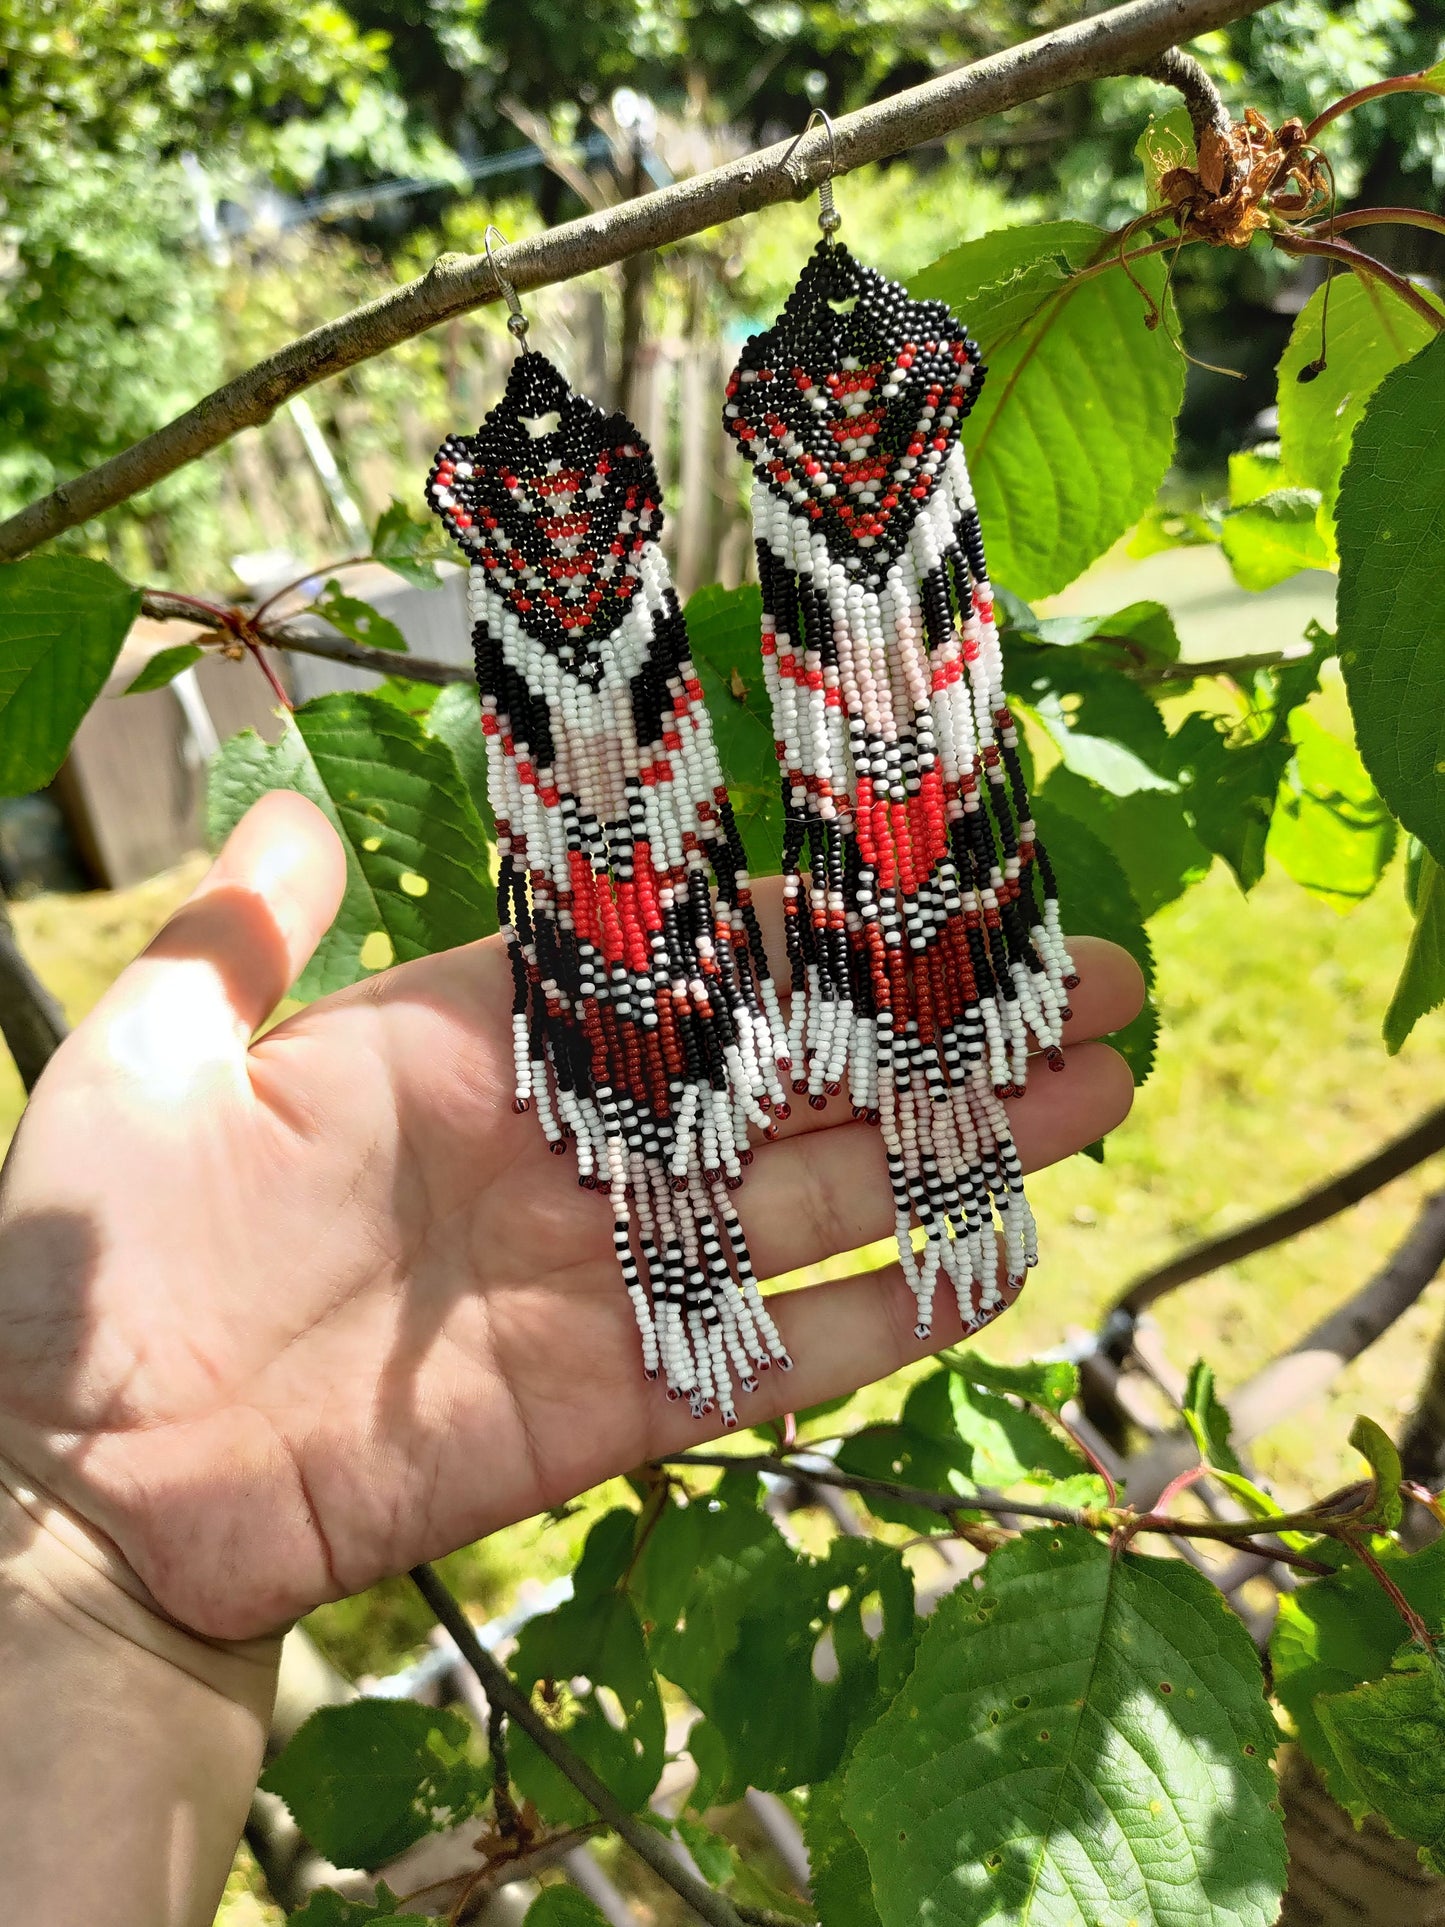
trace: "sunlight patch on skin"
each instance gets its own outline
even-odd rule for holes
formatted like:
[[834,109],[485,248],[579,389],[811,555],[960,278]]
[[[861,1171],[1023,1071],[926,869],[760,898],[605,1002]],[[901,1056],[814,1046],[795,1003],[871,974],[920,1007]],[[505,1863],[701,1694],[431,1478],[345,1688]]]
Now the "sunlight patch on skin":
[[387,932],[378,930],[370,933],[362,943],[359,954],[359,961],[366,970],[378,971],[387,968],[394,960],[395,953],[392,941]]
[[216,1071],[223,1068],[235,1078],[243,1077],[242,1039],[238,1037],[238,1021],[221,979],[212,965],[199,958],[165,962],[163,983],[120,1010],[105,1033],[109,1054],[120,1069],[144,1082],[147,1104],[171,1104],[215,1081]]

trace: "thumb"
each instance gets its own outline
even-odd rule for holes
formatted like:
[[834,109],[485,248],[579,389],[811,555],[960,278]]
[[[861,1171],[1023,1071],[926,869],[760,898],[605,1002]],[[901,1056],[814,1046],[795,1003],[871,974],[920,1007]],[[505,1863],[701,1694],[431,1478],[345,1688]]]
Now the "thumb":
[[299,975],[337,912],[345,885],[347,861],[337,832],[322,811],[298,793],[278,789],[260,798],[235,827],[200,885],[117,982],[81,1029],[101,1033],[110,1054],[128,1068],[150,1076],[166,1063],[180,1072],[223,1056],[239,1059],[253,1034]]

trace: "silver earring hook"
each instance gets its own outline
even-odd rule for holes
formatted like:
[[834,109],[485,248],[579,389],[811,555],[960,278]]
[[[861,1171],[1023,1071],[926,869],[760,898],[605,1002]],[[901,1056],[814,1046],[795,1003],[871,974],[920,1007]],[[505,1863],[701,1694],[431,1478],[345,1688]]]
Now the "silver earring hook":
[[520,346],[524,342],[529,328],[529,322],[521,307],[515,286],[502,272],[493,255],[492,236],[504,247],[509,245],[507,238],[495,225],[488,224],[484,233],[484,248],[487,261],[498,287],[506,301],[508,309],[507,329]]
[[810,113],[804,127],[794,139],[787,150],[780,165],[786,169],[794,153],[815,125],[821,125],[826,132],[828,141],[828,170],[817,186],[819,206],[818,225],[825,237],[831,237],[841,225],[841,218],[836,209],[833,186],[833,177],[837,171],[837,154],[835,133],[832,121],[826,111],[816,106]]

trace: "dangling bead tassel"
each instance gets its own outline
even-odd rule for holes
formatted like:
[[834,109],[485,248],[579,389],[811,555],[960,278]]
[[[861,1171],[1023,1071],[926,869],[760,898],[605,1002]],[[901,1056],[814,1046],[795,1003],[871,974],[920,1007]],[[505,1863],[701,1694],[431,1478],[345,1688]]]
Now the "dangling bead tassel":
[[902,1267],[918,1303],[917,1336],[929,1336],[940,1271],[950,1278],[966,1331],[982,1325],[1001,1307],[1000,1271],[1015,1291],[1037,1259],[1036,1231],[1002,1100],[1023,1091],[1031,1038],[1055,1066],[1074,970],[1062,935],[1054,875],[1035,831],[1010,712],[979,521],[958,431],[984,377],[977,349],[941,302],[919,303],[826,238],[816,249],[773,330],[749,340],[729,385],[724,421],[755,470],[752,504],[763,604],[762,653],[783,783],[785,926],[793,992],[788,1038],[796,1092],[819,1106],[846,1084],[855,1113],[879,1124],[885,1145]]
[[658,544],[663,518],[653,460],[634,427],[574,393],[545,357],[526,352],[515,362],[504,398],[473,437],[448,437],[430,473],[428,498],[468,558],[470,610],[498,851],[498,912],[512,964],[516,1110],[534,1109],[552,1151],[574,1150],[581,1184],[608,1193],[617,1259],[642,1338],[644,1368],[700,1414],[715,1406],[735,1424],[734,1383],[750,1390],[760,1369],[791,1362],[759,1295],[729,1191],[742,1181],[750,1124],[767,1133],[784,1100],[787,1057],[784,1021],[767,966],[747,870],[677,598]]

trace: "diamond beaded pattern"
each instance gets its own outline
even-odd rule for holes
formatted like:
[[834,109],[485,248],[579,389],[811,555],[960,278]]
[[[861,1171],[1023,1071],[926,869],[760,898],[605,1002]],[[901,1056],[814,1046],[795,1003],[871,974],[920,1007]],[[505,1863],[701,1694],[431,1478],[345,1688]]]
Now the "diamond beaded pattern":
[[1003,679],[993,595],[960,430],[984,377],[977,349],[943,303],[920,302],[826,238],[812,254],[776,325],[747,343],[728,388],[723,421],[754,470],[752,504],[763,609],[761,647],[785,802],[784,920],[792,977],[788,1045],[795,1089],[820,1108],[847,1085],[855,1112],[881,1127],[893,1196],[900,1263],[917,1301],[919,1337],[929,1334],[938,1277],[950,1277],[966,1331],[988,1322],[1037,1260],[1037,1238],[1003,1101],[1023,1090],[1032,1039],[1054,1067],[1074,971],[1061,931],[1054,874],[1037,838]]
[[907,542],[916,516],[935,486],[985,374],[977,349],[942,302],[913,302],[901,286],[862,264],[836,241],[819,243],[773,328],[749,340],[727,389],[724,422],[769,490],[817,526],[833,555],[859,580],[875,588]]
[[534,1109],[552,1151],[574,1151],[582,1184],[607,1195],[618,1266],[640,1329],[644,1369],[694,1406],[736,1423],[734,1388],[752,1389],[758,1370],[790,1362],[758,1291],[730,1190],[742,1181],[750,1126],[767,1135],[785,1113],[786,1029],[768,969],[746,866],[680,610],[658,543],[663,517],[652,457],[633,425],[575,394],[545,357],[527,352],[516,360],[503,398],[474,435],[447,438],[427,481],[428,499],[468,559],[473,636],[499,861],[498,913],[511,957],[516,1109]]
[[529,352],[515,360],[503,398],[475,436],[449,437],[439,452],[428,483],[428,495],[454,538],[533,635],[580,675],[594,679],[602,673],[600,646],[629,612],[640,587],[635,561],[644,544],[658,541],[664,519],[652,456],[625,415],[607,413],[573,390],[546,357]]

